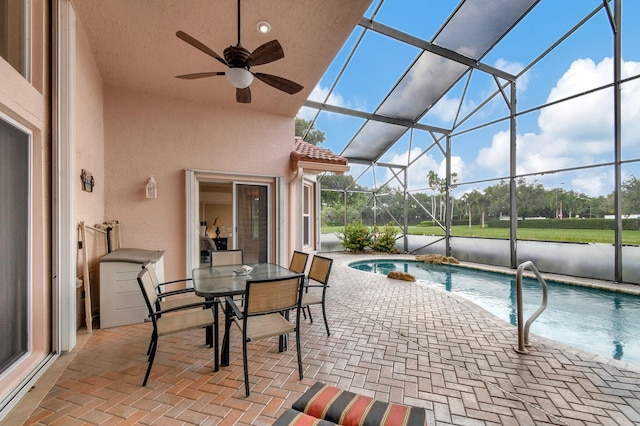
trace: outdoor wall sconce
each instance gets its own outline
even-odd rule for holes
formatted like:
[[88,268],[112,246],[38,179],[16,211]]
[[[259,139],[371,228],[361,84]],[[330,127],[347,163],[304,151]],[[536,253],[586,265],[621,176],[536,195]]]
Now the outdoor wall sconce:
[[157,183],[154,177],[152,175],[148,180],[148,181],[145,188],[146,196],[147,199],[156,199],[157,197]]

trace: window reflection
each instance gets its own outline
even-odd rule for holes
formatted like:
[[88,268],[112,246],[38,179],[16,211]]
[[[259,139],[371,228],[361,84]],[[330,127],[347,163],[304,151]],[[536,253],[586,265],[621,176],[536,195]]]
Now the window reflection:
[[27,45],[26,4],[26,0],[0,0],[0,56],[4,59],[27,79],[27,63],[26,59]]

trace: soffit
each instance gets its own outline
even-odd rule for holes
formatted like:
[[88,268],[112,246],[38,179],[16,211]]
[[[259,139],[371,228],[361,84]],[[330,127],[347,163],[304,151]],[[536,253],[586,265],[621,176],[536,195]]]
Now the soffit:
[[[233,0],[76,0],[74,4],[78,16],[87,35],[92,51],[105,85],[127,88],[205,103],[235,105],[235,90],[223,76],[194,80],[175,79],[175,75],[212,71],[225,71],[225,66],[176,37],[176,31],[181,30],[194,37],[221,55],[226,47],[237,44],[237,2]],[[283,47],[285,58],[272,63],[253,67],[252,71],[277,75],[301,84],[305,89],[294,95],[288,95],[256,79],[251,85],[252,104],[240,104],[245,108],[294,117],[303,104],[342,45],[370,4],[371,0],[322,0],[244,0],[241,5],[241,42],[250,52],[267,41],[277,39]],[[271,23],[272,30],[267,36],[256,32],[256,22],[266,20]]]

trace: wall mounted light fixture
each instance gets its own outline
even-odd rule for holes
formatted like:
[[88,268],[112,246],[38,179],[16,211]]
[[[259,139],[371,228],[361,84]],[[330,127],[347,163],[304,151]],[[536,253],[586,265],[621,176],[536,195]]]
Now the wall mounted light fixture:
[[148,181],[145,188],[146,198],[150,199],[154,199],[157,198],[157,183],[154,177],[152,175],[148,180]]

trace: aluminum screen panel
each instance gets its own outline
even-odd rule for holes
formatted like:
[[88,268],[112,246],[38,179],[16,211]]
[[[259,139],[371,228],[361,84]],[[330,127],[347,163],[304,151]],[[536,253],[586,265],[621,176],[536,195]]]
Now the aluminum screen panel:
[[433,40],[434,43],[468,57],[479,60],[540,0],[466,0],[450,18]]
[[413,121],[417,119],[443,96],[468,69],[466,65],[461,64],[429,52],[424,51],[378,109],[377,114],[397,118],[401,118]]
[[357,160],[369,162],[382,156],[390,146],[388,141],[394,141],[400,138],[407,128],[403,126],[368,120],[340,155],[352,160]]
[[[480,60],[539,0],[465,0],[453,13],[434,38],[433,43],[475,60]],[[417,122],[441,97],[445,95],[470,68],[466,65],[424,50],[376,110],[376,114]],[[351,160],[378,161],[383,154],[395,144],[407,128],[394,129],[398,126],[368,121],[341,154]]]

